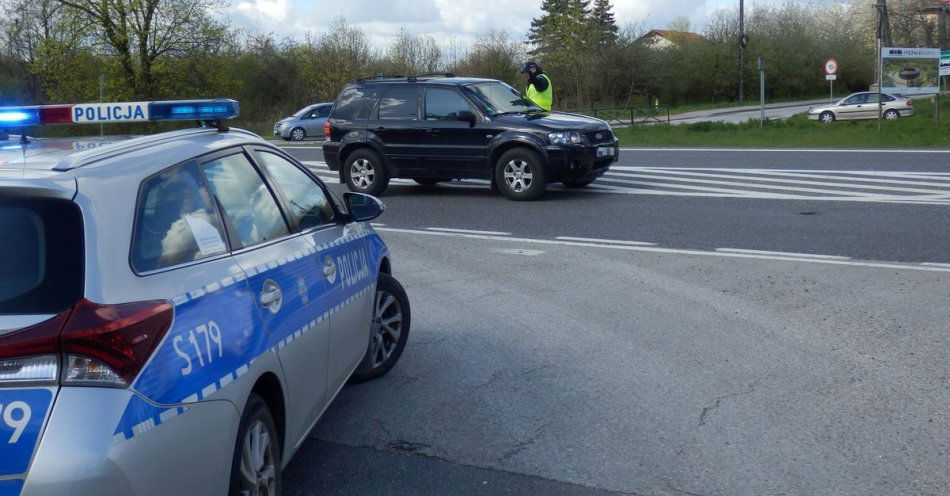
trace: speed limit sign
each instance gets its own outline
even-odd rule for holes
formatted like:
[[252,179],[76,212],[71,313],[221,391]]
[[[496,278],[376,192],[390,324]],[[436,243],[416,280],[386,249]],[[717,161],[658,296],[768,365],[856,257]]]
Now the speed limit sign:
[[831,59],[826,62],[824,66],[825,74],[829,76],[836,75],[839,69],[838,61]]

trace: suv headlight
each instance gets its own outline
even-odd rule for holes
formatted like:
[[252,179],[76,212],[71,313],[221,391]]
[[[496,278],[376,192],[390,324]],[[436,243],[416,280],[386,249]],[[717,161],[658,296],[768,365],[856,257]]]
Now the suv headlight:
[[582,143],[582,137],[580,131],[566,131],[562,132],[549,133],[548,137],[551,143],[556,145],[573,144],[578,144]]

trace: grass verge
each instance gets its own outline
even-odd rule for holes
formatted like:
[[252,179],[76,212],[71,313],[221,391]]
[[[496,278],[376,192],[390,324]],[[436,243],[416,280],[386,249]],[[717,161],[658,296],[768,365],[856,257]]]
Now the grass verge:
[[669,126],[665,125],[643,126],[614,129],[623,147],[662,146],[689,147],[807,148],[950,148],[950,97],[942,99],[941,118],[937,125],[934,121],[934,101],[929,99],[914,100],[916,116],[884,122],[883,130],[878,134],[876,120],[842,121],[828,125],[808,120],[805,114],[798,115],[786,120],[765,122],[763,127],[757,120],[739,124],[707,122],[694,124]]

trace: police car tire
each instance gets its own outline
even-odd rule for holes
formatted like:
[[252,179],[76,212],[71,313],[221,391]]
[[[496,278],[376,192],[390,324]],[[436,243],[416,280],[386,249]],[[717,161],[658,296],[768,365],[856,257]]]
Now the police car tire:
[[[494,180],[500,192],[510,200],[521,201],[527,201],[539,199],[545,192],[547,185],[547,179],[541,156],[532,150],[525,148],[514,148],[504,153],[499,160],[495,167]],[[531,184],[524,190],[519,192],[512,189],[505,180],[504,173],[507,164],[514,160],[519,160],[527,163],[532,174]]]
[[272,414],[266,402],[256,394],[252,393],[248,399],[240,423],[232,461],[229,495],[236,496],[240,495],[240,467],[243,443],[248,431],[255,421],[260,420],[264,425],[271,440],[270,447],[272,451],[271,455],[274,461],[274,465],[277,469],[275,473],[275,479],[276,495],[281,494],[281,469],[282,465],[281,458],[282,449]]
[[384,273],[380,273],[377,283],[377,290],[384,290],[395,297],[402,313],[402,325],[399,338],[395,348],[389,358],[376,367],[372,368],[372,359],[368,342],[366,353],[357,368],[353,373],[349,382],[358,383],[376,379],[388,373],[400,358],[406,345],[411,326],[411,310],[407,294],[401,284],[393,277]]
[[[373,150],[366,148],[361,148],[351,153],[346,159],[343,169],[343,178],[349,190],[355,192],[362,193],[374,196],[381,196],[388,186],[390,178],[387,170],[379,156]],[[351,176],[351,171],[353,163],[361,159],[367,160],[373,167],[375,172],[375,177],[372,183],[365,189],[361,189],[355,185]]]

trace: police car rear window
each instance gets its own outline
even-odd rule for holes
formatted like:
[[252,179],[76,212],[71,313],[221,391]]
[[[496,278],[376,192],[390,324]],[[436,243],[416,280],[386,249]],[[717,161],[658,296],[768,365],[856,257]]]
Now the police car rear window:
[[68,308],[81,298],[83,287],[83,244],[81,212],[73,202],[57,200],[0,200],[0,232],[4,237],[4,242],[0,244],[0,314],[46,314],[57,313]]
[[212,196],[204,184],[196,163],[190,163],[174,167],[148,179],[143,184],[140,195],[132,248],[132,265],[137,272],[147,272],[194,261],[226,252],[227,248],[218,214]]
[[377,98],[380,90],[376,87],[351,87],[343,91],[332,111],[332,118],[342,120],[356,120],[368,118]]

